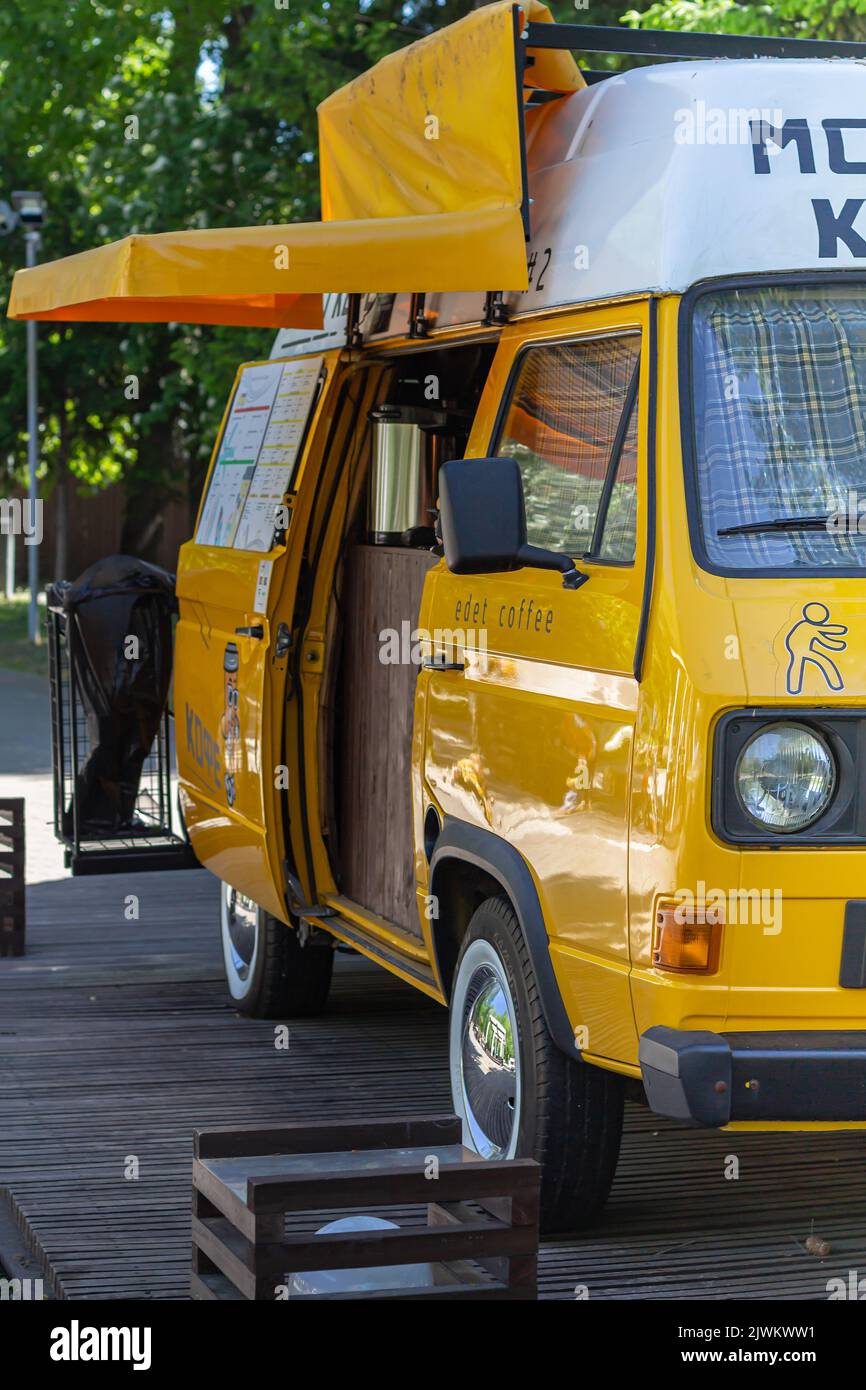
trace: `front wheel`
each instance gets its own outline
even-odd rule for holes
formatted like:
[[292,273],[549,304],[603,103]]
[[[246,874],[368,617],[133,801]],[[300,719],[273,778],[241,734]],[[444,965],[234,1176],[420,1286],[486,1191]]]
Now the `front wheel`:
[[590,1224],[602,1210],[612,1182],[619,1151],[624,1103],[622,1077],[566,1056],[554,1043],[546,1026],[530,956],[517,918],[509,903],[498,897],[485,900],[473,915],[460,949],[451,1000],[450,1065],[453,1103],[464,1124],[464,1141],[484,1158],[533,1157],[541,1164],[541,1230],[570,1231]]
[[221,884],[221,934],[226,980],[231,998],[241,1013],[260,1018],[293,1018],[314,1016],[324,1009],[330,987],[334,953],[330,941],[302,944],[298,931],[277,919],[228,884]]

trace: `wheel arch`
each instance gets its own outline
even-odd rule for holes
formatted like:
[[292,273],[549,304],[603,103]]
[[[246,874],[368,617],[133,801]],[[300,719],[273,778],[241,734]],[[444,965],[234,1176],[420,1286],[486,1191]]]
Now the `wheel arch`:
[[536,886],[526,860],[510,843],[490,830],[447,816],[435,843],[430,862],[429,894],[437,903],[438,912],[433,921],[433,940],[438,972],[447,1001],[451,997],[454,972],[462,938],[477,906],[489,896],[506,896],[516,913],[532,962],[547,1027],[554,1042],[568,1057],[580,1057],[551,962],[548,934]]

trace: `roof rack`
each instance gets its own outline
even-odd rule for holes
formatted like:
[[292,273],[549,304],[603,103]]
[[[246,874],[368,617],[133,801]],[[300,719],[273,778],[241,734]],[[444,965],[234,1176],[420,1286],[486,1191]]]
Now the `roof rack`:
[[[667,59],[755,59],[766,58],[811,59],[844,58],[866,60],[866,43],[847,41],[777,38],[757,36],[721,35],[699,32],[627,29],[619,27],[530,22],[520,33],[529,48],[544,49],[567,49],[618,56],[647,57]],[[603,75],[594,71],[591,76],[597,79]]]

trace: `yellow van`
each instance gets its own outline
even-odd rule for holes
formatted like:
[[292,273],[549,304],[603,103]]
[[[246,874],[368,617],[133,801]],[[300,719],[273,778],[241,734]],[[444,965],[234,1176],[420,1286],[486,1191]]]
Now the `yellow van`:
[[[654,55],[696,58],[587,79],[561,66],[571,48],[639,49],[641,37],[554,26],[538,6],[496,5],[386,61],[360,95],[377,110],[420,61],[440,61],[494,23],[522,89],[535,70],[518,146],[504,142],[520,183],[519,232],[530,230],[523,289],[496,291],[494,213],[476,209],[440,259],[410,266],[412,238],[384,192],[371,257],[401,256],[402,292],[378,269],[369,293],[329,272],[323,320],[279,331],[270,359],[241,367],[227,407],[193,537],[180,553],[175,673],[177,752],[184,819],[197,859],[222,880],[221,928],[229,993],[241,1011],[266,1018],[313,1014],[326,1006],[335,942],[347,943],[449,1008],[452,1096],[471,1146],[485,1156],[535,1155],[543,1165],[543,1225],[562,1230],[589,1222],[603,1206],[617,1161],[625,1087],[631,1077],[657,1112],[711,1127],[856,1128],[866,1124],[866,529],[858,502],[866,493],[866,126],[866,74],[855,45],[824,46],[652,34]],[[62,262],[17,280],[13,312],[34,317],[134,315],[180,317],[178,281],[76,282]],[[350,139],[328,102],[321,126]],[[412,119],[438,115],[422,89]],[[460,157],[439,142],[433,172]],[[416,219],[457,216],[418,202]],[[253,283],[244,313],[265,311]]]

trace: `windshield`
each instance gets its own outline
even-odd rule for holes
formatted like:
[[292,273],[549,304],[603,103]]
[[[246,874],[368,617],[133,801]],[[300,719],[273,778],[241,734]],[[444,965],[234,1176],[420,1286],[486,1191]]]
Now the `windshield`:
[[775,568],[824,569],[866,567],[866,285],[835,285],[741,287],[702,295],[695,304],[692,325],[694,436],[699,516],[705,552],[714,568],[749,570]]

